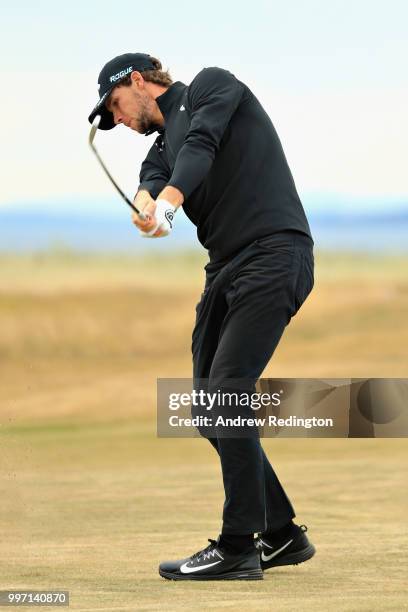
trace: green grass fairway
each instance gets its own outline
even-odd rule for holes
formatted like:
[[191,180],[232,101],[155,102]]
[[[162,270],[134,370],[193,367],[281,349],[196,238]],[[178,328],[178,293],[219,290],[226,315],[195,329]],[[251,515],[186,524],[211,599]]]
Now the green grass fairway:
[[[33,257],[0,257],[0,352],[2,379],[0,397],[0,589],[69,589],[72,610],[176,610],[378,611],[407,609],[407,439],[266,439],[263,444],[296,509],[299,523],[306,523],[318,554],[306,564],[266,571],[263,582],[171,582],[160,578],[156,569],[161,560],[189,555],[219,534],[223,497],[220,467],[214,449],[203,439],[157,439],[155,432],[155,378],[191,376],[190,337],[195,308],[203,280],[201,257],[193,256],[137,261],[131,258],[87,257],[59,253]],[[269,376],[407,376],[406,360],[408,295],[407,258],[329,257],[318,253],[315,291],[290,326],[265,374]],[[157,277],[164,280],[158,289],[154,284]]]

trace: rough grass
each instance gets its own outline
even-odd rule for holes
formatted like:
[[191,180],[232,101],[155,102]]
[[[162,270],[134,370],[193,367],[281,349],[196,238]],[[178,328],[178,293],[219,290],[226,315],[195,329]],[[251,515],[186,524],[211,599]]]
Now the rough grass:
[[[203,258],[194,254],[140,260],[130,257],[87,257],[68,253],[0,257],[0,353],[2,380],[0,391],[0,588],[70,589],[72,610],[187,610],[194,608],[270,610],[406,610],[406,486],[404,472],[407,454],[407,440],[266,439],[263,443],[297,510],[299,521],[307,524],[319,554],[307,564],[267,572],[262,583],[170,583],[159,578],[156,567],[163,556],[183,556],[198,549],[219,532],[222,497],[220,470],[215,453],[206,441],[199,439],[157,439],[155,435],[155,378],[191,375],[190,336],[195,305],[201,291]],[[273,376],[407,376],[406,364],[408,288],[408,259],[317,254],[316,289],[287,331],[265,375]]]

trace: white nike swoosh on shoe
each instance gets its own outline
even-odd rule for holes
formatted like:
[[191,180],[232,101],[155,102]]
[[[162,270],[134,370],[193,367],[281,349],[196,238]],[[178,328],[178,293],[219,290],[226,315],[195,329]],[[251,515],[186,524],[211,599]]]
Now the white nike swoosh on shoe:
[[278,554],[283,550],[289,546],[293,541],[293,539],[290,540],[280,548],[269,555],[265,555],[263,551],[261,553],[261,560],[264,562],[266,562],[270,560]]
[[222,560],[219,561],[197,567],[189,567],[188,565],[189,561],[185,563],[180,566],[180,572],[186,574],[203,570],[216,565],[220,563],[221,561]]

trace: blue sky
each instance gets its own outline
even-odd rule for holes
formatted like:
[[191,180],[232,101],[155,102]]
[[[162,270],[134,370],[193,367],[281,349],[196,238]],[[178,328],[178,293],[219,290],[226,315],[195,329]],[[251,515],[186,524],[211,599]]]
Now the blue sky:
[[[101,66],[114,55],[129,51],[143,51],[159,57],[175,79],[188,83],[202,67],[215,65],[227,68],[250,86],[266,108],[280,136],[300,194],[310,199],[310,194],[333,194],[358,199],[368,207],[381,207],[384,199],[402,200],[408,196],[406,173],[408,126],[407,38],[408,2],[394,2],[321,0],[278,2],[188,2],[182,1],[146,3],[133,2],[23,2],[18,0],[3,7],[0,62],[3,81],[1,101],[3,156],[0,186],[0,204],[40,202],[52,206],[59,201],[82,203],[111,195],[111,188],[87,148],[88,114],[97,99],[96,81]],[[98,135],[98,146],[121,185],[132,195],[137,190],[139,166],[152,140],[120,128]]]

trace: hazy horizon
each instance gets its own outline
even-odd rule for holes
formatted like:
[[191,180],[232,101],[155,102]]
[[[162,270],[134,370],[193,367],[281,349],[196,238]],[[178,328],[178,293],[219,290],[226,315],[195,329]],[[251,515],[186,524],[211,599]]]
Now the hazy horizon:
[[[110,197],[111,187],[86,144],[89,131],[87,116],[97,100],[96,78],[104,62],[125,51],[143,51],[159,57],[174,79],[188,83],[202,67],[216,65],[227,69],[248,84],[268,112],[278,132],[301,198],[308,194],[332,194],[341,206],[346,199],[359,199],[378,209],[389,199],[407,199],[406,159],[408,88],[406,65],[408,42],[406,35],[408,4],[394,0],[386,3],[364,0],[348,5],[341,1],[299,0],[286,4],[256,0],[248,8],[230,1],[221,3],[210,0],[198,20],[189,2],[178,0],[170,5],[162,0],[155,4],[155,18],[149,7],[123,0],[119,8],[109,3],[81,3],[77,0],[63,6],[46,0],[35,3],[11,3],[3,10],[0,64],[5,85],[1,96],[3,152],[0,187],[0,206],[9,203],[59,202],[61,198],[71,201]],[[137,135],[122,127],[97,135],[97,146],[116,179],[131,197],[137,189],[140,164],[154,138]]]

